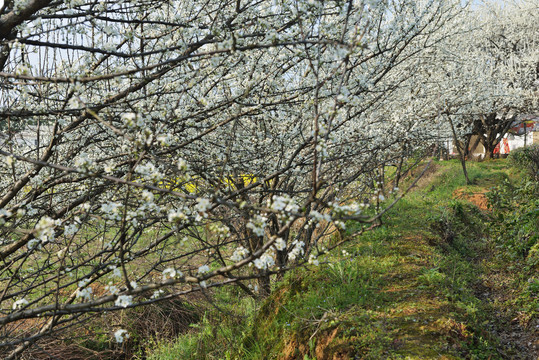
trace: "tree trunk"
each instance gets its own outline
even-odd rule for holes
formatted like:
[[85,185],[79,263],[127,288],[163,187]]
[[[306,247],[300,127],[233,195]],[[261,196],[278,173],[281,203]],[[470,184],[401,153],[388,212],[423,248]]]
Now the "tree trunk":
[[450,116],[448,116],[448,117],[452,131],[453,137],[454,142],[458,152],[461,164],[463,171],[465,177],[466,185],[469,185],[471,183],[469,179],[466,167],[466,161],[459,141],[458,141],[454,125],[452,120]]
[[469,157],[469,156],[473,156],[474,153],[481,140],[481,137],[479,136],[477,136],[473,143],[471,141],[471,136],[470,138],[470,142],[472,145],[467,149],[468,155],[468,159]]
[[404,153],[400,158],[397,166],[397,170],[395,180],[395,186],[393,187],[397,188],[399,187],[399,183],[402,175],[402,167],[404,159]]
[[261,298],[265,298],[269,296],[271,292],[271,281],[270,276],[267,271],[268,270],[261,270],[260,273],[260,277],[258,278],[259,296]]

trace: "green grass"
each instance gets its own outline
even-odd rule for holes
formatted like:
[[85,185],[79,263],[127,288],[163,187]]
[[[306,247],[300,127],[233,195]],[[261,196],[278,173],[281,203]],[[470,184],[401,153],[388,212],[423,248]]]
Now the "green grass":
[[[323,259],[320,266],[301,269],[288,274],[260,306],[251,302],[248,307],[238,298],[223,290],[214,300],[217,307],[236,302],[232,316],[212,310],[196,330],[179,338],[173,343],[161,343],[148,359],[334,359],[500,359],[502,347],[493,330],[500,325],[494,315],[500,309],[479,297],[483,281],[495,270],[496,250],[488,237],[489,216],[467,200],[473,195],[486,193],[506,179],[518,183],[523,175],[502,160],[467,164],[472,185],[466,186],[458,161],[435,162],[433,168],[402,201],[384,217],[382,226],[358,238],[353,242]],[[509,309],[518,307],[518,299],[532,296],[539,291],[539,283],[530,282],[512,304],[504,303]],[[351,223],[348,227],[352,229],[359,225]]]

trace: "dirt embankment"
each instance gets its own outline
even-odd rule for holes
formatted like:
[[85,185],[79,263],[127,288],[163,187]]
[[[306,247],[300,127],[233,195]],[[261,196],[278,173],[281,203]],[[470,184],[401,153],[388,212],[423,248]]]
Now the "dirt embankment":
[[486,196],[487,190],[482,190],[478,192],[471,192],[464,187],[456,189],[453,193],[453,197],[456,199],[462,199],[468,201],[480,209],[484,211],[488,210],[488,199]]

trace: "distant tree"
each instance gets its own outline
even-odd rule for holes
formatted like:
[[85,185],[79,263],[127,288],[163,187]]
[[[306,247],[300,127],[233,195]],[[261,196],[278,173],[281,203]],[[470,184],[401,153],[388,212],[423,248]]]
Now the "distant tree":
[[520,114],[537,110],[539,95],[539,28],[539,6],[536,1],[504,1],[502,2],[487,2],[470,9],[467,16],[459,18],[454,28],[462,35],[449,38],[441,49],[440,58],[445,60],[435,63],[440,64],[440,103],[444,113],[452,117],[466,146],[463,150],[467,156],[470,149],[478,144],[470,143],[473,135],[484,146],[487,157],[493,157],[494,150]]

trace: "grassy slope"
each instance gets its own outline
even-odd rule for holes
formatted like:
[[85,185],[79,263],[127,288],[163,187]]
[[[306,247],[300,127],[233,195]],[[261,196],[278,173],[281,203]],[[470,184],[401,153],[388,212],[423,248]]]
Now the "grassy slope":
[[[505,179],[515,177],[502,161],[469,164],[469,173],[475,185],[465,186],[458,163],[452,162],[434,163],[433,168],[411,193],[384,218],[384,225],[349,244],[344,252],[330,256],[326,264],[289,274],[258,311],[238,323],[222,318],[223,329],[210,331],[211,323],[202,332],[181,338],[171,347],[170,343],[153,353],[153,359],[191,358],[268,359],[469,359],[526,358],[526,349],[512,349],[499,342],[500,329],[508,318],[496,316],[497,308],[508,304],[492,301],[484,284],[498,269],[493,268],[492,251],[483,234],[488,218],[470,200],[480,207],[485,205],[483,193]],[[505,308],[506,316],[512,316],[517,310]],[[223,339],[233,338],[233,342],[226,343]]]

